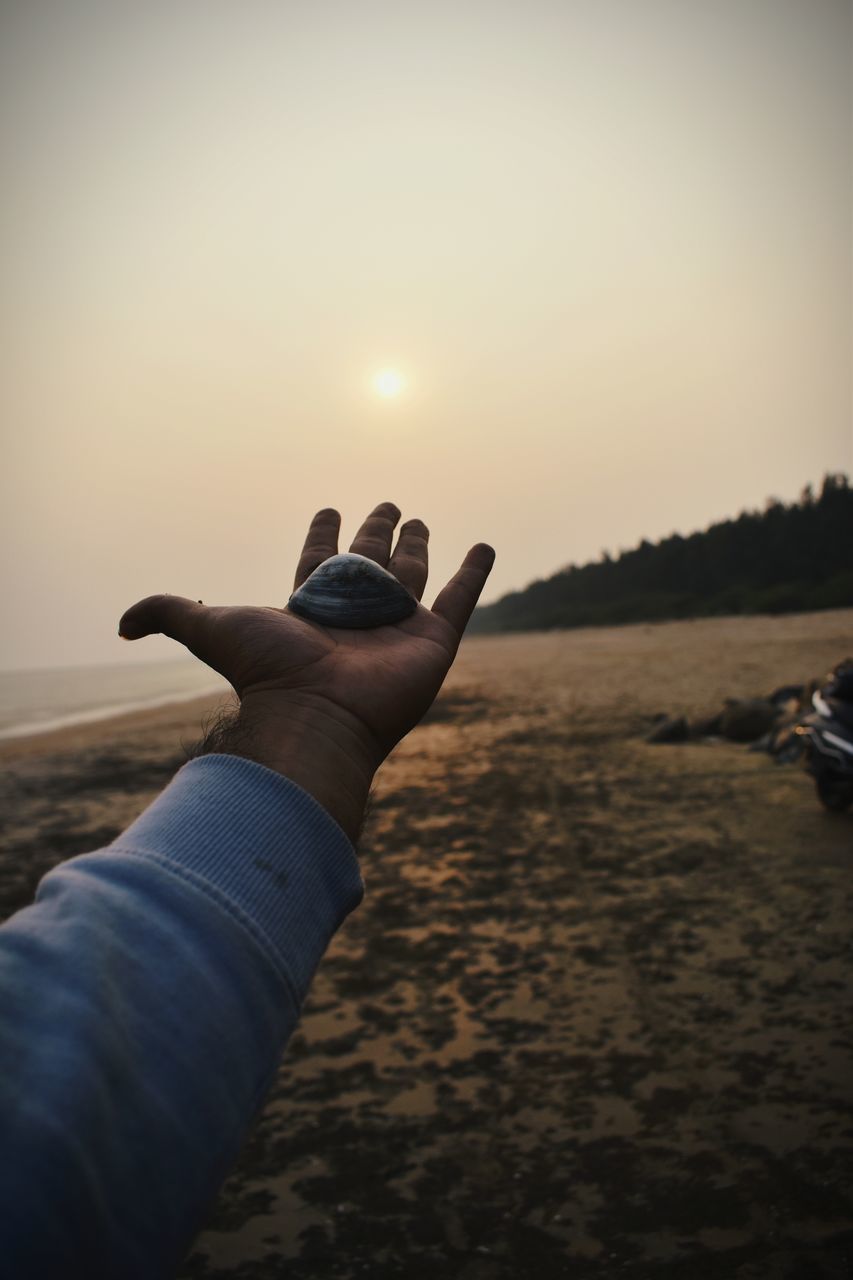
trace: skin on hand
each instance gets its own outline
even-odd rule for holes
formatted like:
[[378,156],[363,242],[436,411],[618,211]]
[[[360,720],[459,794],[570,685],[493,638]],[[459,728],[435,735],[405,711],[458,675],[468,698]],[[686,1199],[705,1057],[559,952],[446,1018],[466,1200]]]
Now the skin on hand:
[[[293,780],[316,798],[354,841],[359,828],[374,772],[393,747],[424,715],[441,687],[493,563],[495,551],[485,544],[476,544],[429,610],[420,603],[414,614],[398,624],[367,630],[331,629],[298,617],[286,607],[213,607],[177,596],[153,595],[132,606],[121,618],[118,634],[131,641],[156,632],[170,636],[231,682],[241,702],[232,754],[244,754]],[[421,520],[408,520],[401,528],[392,554],[392,540],[401,512],[391,503],[381,503],[364,521],[349,549],[384,565],[420,601],[427,582],[429,532]],[[336,510],[323,509],[311,522],[296,572],[295,586],[299,586],[321,562],[338,552],[340,517]]]

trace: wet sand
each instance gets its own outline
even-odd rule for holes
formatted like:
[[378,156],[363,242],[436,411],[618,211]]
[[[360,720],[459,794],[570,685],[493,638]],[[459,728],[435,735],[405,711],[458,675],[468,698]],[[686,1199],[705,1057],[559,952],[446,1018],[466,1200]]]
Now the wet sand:
[[[853,816],[824,813],[802,771],[727,743],[650,746],[641,740],[655,712],[712,712],[725,695],[752,696],[820,674],[853,650],[853,610],[806,617],[716,620],[467,641],[439,704],[382,769],[361,848],[368,897],[335,940],[321,968],[270,1099],[180,1275],[188,1277],[451,1277],[472,1280],[631,1277],[730,1280],[846,1280],[853,1270]],[[7,831],[0,852],[0,904],[6,913],[29,899],[39,876],[59,860],[107,841],[154,796],[181,760],[180,739],[196,738],[203,704],[188,704],[2,746]]]

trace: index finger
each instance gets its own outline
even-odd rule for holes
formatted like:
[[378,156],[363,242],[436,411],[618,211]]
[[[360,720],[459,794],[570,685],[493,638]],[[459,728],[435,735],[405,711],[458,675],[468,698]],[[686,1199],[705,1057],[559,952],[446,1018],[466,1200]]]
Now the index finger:
[[494,563],[495,557],[494,549],[487,544],[478,543],[468,552],[461,567],[439,594],[433,605],[432,611],[449,623],[460,640]]
[[311,521],[295,575],[294,589],[298,588],[323,561],[338,553],[338,536],[341,520],[340,514],[334,509],[328,508],[318,511]]

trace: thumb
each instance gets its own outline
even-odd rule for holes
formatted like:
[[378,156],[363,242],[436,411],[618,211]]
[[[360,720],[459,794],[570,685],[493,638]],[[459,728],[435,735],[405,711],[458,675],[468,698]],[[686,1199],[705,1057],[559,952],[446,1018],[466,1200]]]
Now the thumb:
[[136,603],[124,613],[119,623],[118,634],[124,639],[135,640],[151,634],[161,633],[183,644],[200,657],[199,646],[204,647],[203,640],[209,613],[208,608],[199,602],[177,596],[158,594],[146,598]]

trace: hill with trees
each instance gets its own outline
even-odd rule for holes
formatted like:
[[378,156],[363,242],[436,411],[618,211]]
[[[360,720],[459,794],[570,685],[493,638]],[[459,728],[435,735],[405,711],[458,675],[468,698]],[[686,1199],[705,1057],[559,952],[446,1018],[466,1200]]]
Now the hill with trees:
[[475,611],[469,630],[478,633],[552,629],[716,615],[799,612],[853,606],[853,491],[845,474],[827,474],[817,495],[808,485],[797,502],[788,505],[771,498],[762,512],[746,512],[688,536],[674,534],[654,544],[645,539],[634,549],[581,566],[574,565]]

